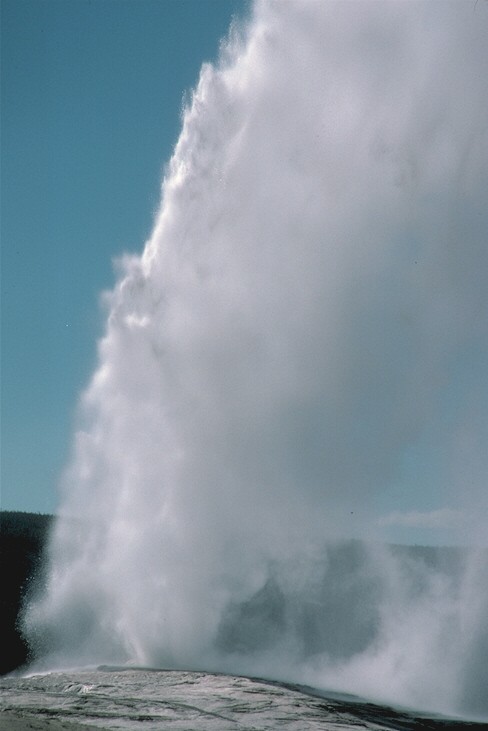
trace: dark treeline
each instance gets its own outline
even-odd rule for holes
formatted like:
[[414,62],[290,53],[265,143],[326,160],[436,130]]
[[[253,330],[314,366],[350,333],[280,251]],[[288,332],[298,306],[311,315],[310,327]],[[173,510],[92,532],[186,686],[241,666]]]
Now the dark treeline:
[[[318,569],[318,575],[324,577],[313,585],[311,597],[300,597],[299,606],[295,606],[296,597],[287,595],[280,577],[287,567],[275,566],[264,586],[245,602],[229,605],[222,618],[216,640],[218,648],[232,651],[251,652],[258,647],[270,646],[279,641],[290,631],[289,618],[294,617],[291,629],[299,636],[305,651],[316,652],[319,648],[334,656],[346,656],[362,650],[375,634],[375,598],[378,591],[377,580],[368,569],[361,543],[355,540],[328,547],[323,567]],[[49,515],[0,511],[1,614],[2,632],[0,643],[0,674],[8,673],[25,665],[29,659],[29,649],[21,633],[19,622],[24,602],[42,579],[42,555],[54,517]],[[390,546],[392,552],[424,564],[426,568],[440,571],[458,582],[462,573],[464,549],[440,547]],[[349,581],[344,582],[343,576],[349,576]]]
[[0,511],[0,549],[1,583],[0,605],[1,609],[1,631],[0,674],[11,672],[26,663],[29,657],[28,647],[22,636],[18,625],[20,612],[27,593],[32,587],[40,570],[42,551],[47,539],[53,516],[33,513]]

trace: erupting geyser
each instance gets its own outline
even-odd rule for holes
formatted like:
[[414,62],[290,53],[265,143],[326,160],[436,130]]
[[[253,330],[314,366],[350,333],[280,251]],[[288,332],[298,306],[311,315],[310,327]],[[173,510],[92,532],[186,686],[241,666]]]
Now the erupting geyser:
[[[204,66],[163,184],[162,202],[152,235],[141,256],[123,259],[119,282],[107,298],[108,317],[96,371],[82,399],[72,460],[64,478],[60,516],[49,550],[45,591],[28,607],[24,627],[45,668],[106,662],[215,669],[259,674],[361,693],[423,707],[488,715],[488,584],[486,551],[389,549],[383,542],[387,525],[451,521],[451,541],[480,543],[486,522],[486,419],[488,167],[488,13],[468,3],[258,2],[247,25],[234,28],[217,64]],[[436,498],[412,511],[418,486],[411,464],[422,464]],[[391,487],[409,481],[411,495],[392,513]]]

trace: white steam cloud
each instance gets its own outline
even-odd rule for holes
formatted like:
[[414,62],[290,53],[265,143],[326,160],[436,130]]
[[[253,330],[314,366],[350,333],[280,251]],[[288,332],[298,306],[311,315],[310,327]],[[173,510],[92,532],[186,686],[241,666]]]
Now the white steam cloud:
[[[488,225],[488,10],[482,3],[312,2],[257,2],[247,27],[235,28],[218,64],[204,66],[163,184],[162,203],[153,234],[141,257],[124,259],[117,287],[106,298],[109,321],[99,348],[99,366],[81,402],[82,420],[64,483],[61,512],[81,520],[59,522],[51,543],[46,593],[28,609],[26,625],[52,665],[134,661],[147,664],[222,668],[290,677],[428,707],[488,712],[481,688],[486,687],[487,554],[453,555],[450,562],[368,544],[336,545],[341,536],[379,540],[378,525],[460,526],[452,540],[479,538],[486,521],[486,409]],[[407,450],[425,457],[425,444],[439,483],[435,504],[381,516],[383,501],[401,474]],[[260,601],[274,607],[274,625],[260,612]]]

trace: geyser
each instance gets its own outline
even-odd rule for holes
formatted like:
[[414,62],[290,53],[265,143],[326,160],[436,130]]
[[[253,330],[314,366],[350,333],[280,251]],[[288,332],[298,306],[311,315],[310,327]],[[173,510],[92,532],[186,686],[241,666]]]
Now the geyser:
[[486,428],[488,124],[488,14],[485,4],[454,3],[306,2],[257,2],[250,20],[233,30],[217,64],[204,66],[163,184],[161,210],[141,256],[122,259],[119,281],[106,299],[108,315],[97,368],[82,400],[72,459],[63,481],[59,520],[49,547],[45,591],[26,610],[25,629],[45,668],[106,662],[215,669],[261,674],[362,693],[422,707],[488,715],[487,551],[392,548],[382,544],[387,526],[438,525],[435,541],[480,542],[486,518]]

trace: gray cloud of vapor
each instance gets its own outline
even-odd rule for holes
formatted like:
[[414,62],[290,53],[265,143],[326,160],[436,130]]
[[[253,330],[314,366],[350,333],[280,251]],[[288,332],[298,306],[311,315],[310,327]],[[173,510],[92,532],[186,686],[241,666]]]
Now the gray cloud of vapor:
[[[48,634],[55,663],[70,654],[82,661],[125,660],[193,665],[207,656],[226,603],[247,598],[264,584],[266,563],[350,533],[350,512],[360,516],[354,535],[372,538],[379,503],[401,471],[404,451],[431,439],[443,484],[431,509],[445,516],[464,510],[463,524],[486,510],[486,423],[481,410],[473,436],[473,419],[483,400],[487,350],[488,94],[487,11],[461,3],[257,2],[249,25],[235,28],[218,64],[204,66],[163,184],[161,211],[141,257],[122,259],[118,285],[105,296],[107,331],[99,346],[99,366],[81,401],[81,422],[64,482],[61,512],[88,520],[90,531],[60,525],[53,539],[47,594],[30,609],[30,623]],[[470,490],[463,482],[465,450],[470,450]],[[427,598],[411,622],[429,615]],[[411,682],[418,665],[408,664]]]

